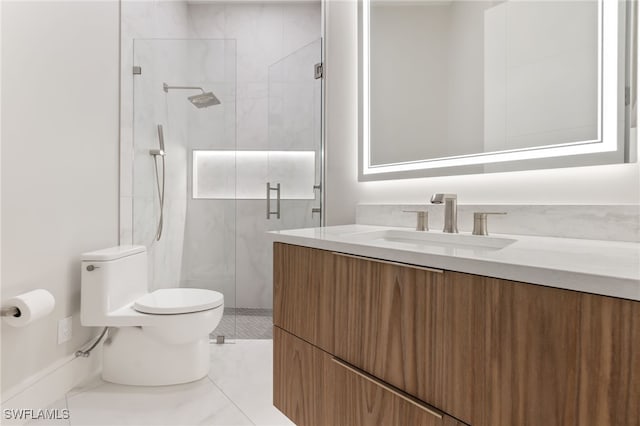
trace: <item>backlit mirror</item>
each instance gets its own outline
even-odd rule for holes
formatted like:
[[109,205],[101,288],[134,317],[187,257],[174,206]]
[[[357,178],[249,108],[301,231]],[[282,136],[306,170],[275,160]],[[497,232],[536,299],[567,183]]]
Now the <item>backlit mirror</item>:
[[635,116],[636,100],[633,77],[636,73],[635,3],[605,0],[486,0],[420,0],[412,1],[362,0],[360,10],[360,179],[365,180],[575,166],[631,161],[635,155]]

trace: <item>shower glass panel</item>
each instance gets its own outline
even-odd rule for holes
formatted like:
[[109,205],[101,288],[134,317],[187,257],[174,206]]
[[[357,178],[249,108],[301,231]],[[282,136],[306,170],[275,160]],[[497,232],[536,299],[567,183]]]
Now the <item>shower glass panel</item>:
[[[269,191],[271,197],[270,208],[269,219],[269,230],[315,227],[320,226],[322,222],[322,136],[322,78],[316,78],[315,66],[321,62],[322,50],[321,38],[299,49],[269,67],[269,115],[268,182],[273,189]],[[276,201],[279,193],[280,202]]]
[[[244,133],[243,145],[236,154],[238,223],[236,241],[237,322],[237,338],[256,339],[272,337],[273,276],[272,245],[266,231],[319,226],[321,222],[320,208],[321,190],[317,187],[321,181],[321,142],[322,80],[314,80],[314,65],[321,61],[321,43],[319,39],[270,64],[265,68],[265,96],[261,90],[262,84],[239,82],[238,92],[245,91],[237,101],[244,103],[237,127]],[[248,130],[264,128],[266,135],[253,131],[254,138],[247,138]],[[280,211],[267,217],[267,204],[270,198],[269,211]],[[262,105],[267,124],[262,128]],[[280,204],[277,193],[278,183],[280,187]],[[273,189],[267,194],[267,182]]]
[[[229,339],[235,338],[236,274],[236,40],[201,40],[137,39],[134,43],[134,67],[140,67],[141,73],[133,75],[133,136],[134,144],[133,179],[133,243],[147,246],[149,259],[149,280],[151,288],[188,287],[209,289],[224,293],[225,315],[212,337],[222,335]],[[207,156],[197,157],[196,152],[218,152],[225,156],[224,167],[216,167]],[[160,149],[158,124],[162,126],[165,149],[163,172],[161,155],[156,155],[157,169],[150,151]],[[161,212],[162,180],[164,172],[164,204]],[[162,236],[158,241],[158,225],[162,215]],[[210,197],[198,197],[197,194],[216,194]]]

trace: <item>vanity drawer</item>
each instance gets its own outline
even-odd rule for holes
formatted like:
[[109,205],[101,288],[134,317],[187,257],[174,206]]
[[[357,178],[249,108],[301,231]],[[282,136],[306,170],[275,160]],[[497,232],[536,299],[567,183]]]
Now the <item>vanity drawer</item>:
[[273,282],[274,290],[274,325],[279,327],[328,352],[333,352],[334,306],[334,254],[327,251],[280,243],[274,243],[274,278]]
[[299,426],[378,426],[382,425],[405,426],[468,426],[463,423],[369,375],[277,327],[274,327],[274,405]]
[[279,328],[274,326],[274,347],[273,400],[274,406],[284,413],[298,426],[330,426],[334,424],[333,417],[333,364],[331,355]]
[[[401,425],[422,426],[443,426],[446,415],[414,399],[395,390],[384,383],[358,370],[339,360],[334,358],[333,362],[335,385],[334,426],[355,426]],[[445,423],[450,426],[458,423]]]
[[348,255],[336,254],[335,259],[336,285],[335,355],[356,367],[434,406],[440,403],[439,393],[442,383],[442,345],[438,345],[442,325],[437,310],[437,303],[443,290],[443,275],[441,271],[403,265]]

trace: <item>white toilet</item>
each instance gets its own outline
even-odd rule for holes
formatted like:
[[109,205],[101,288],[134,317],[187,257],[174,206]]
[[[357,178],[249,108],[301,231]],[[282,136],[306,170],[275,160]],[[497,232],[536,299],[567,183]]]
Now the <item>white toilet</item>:
[[218,325],[223,315],[224,298],[221,293],[204,289],[182,288],[161,289],[149,293],[147,278],[147,255],[145,246],[120,246],[81,254],[81,322],[83,326],[100,327],[111,327],[103,346],[103,380],[120,384],[149,386],[178,384],[197,380],[207,375],[210,366],[209,349],[209,335]]

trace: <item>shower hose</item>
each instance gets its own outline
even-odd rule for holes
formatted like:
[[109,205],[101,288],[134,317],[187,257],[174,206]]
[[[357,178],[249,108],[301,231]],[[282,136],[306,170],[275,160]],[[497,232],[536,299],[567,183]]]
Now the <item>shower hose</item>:
[[162,182],[160,182],[159,168],[157,158],[159,156],[154,156],[154,161],[156,181],[156,185],[159,199],[160,211],[160,216],[157,228],[156,237],[156,241],[159,241],[161,238],[163,230],[163,217],[164,209],[165,187],[165,155],[159,155],[162,159]]

